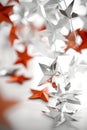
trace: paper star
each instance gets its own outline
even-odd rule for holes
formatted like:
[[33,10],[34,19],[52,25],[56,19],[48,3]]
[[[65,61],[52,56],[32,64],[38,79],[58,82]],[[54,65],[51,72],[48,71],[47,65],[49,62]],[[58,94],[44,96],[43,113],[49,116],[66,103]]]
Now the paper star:
[[43,101],[48,102],[49,98],[48,89],[47,87],[41,90],[36,90],[32,89],[30,90],[34,93],[33,94],[30,98],[29,96],[29,99],[36,99],[41,98]]
[[43,64],[39,64],[43,73],[44,73],[44,75],[39,84],[39,85],[43,84],[53,77],[56,73],[58,73],[57,59],[55,59],[50,66],[48,66]]
[[[22,18],[25,12],[23,10],[30,12],[28,14],[28,18],[27,16],[28,20],[29,20],[31,16],[37,13],[38,14],[41,16],[42,16],[41,6],[39,5],[41,5],[38,0],[34,0],[30,1],[25,1],[27,2],[23,1],[22,3],[24,4],[21,5],[22,9],[20,13],[21,17],[22,15]],[[27,7],[27,8],[26,9],[26,7]]]
[[31,78],[26,77],[23,75],[18,75],[20,76],[14,75],[10,76],[10,78],[6,81],[9,82],[16,82],[20,84],[21,84],[26,80],[30,80]]
[[76,34],[80,36],[82,40],[80,45],[77,45],[76,42],[74,34],[74,32],[70,33],[67,37],[68,41],[65,43],[67,43],[67,47],[65,48],[65,52],[66,51],[71,48],[80,53],[81,53],[81,50],[86,49],[87,49],[87,30],[83,30],[77,29],[76,32]]
[[47,107],[49,110],[49,112],[43,111],[42,112],[47,116],[53,119],[55,119],[55,118],[58,114],[58,112],[56,108],[55,107],[47,106]]
[[8,37],[11,44],[12,46],[14,44],[14,40],[19,38],[18,37],[16,34],[17,28],[17,26],[12,26],[9,36],[10,37]]
[[5,125],[8,127],[9,126],[9,122],[6,120],[4,116],[5,112],[6,111],[10,109],[10,108],[14,106],[19,102],[16,101],[4,99],[1,94],[1,91],[0,93],[0,124]]
[[32,59],[32,56],[28,55],[28,51],[27,53],[28,50],[26,46],[24,52],[22,52],[16,51],[17,54],[19,58],[18,59],[15,63],[16,64],[23,64],[26,68],[27,66],[28,61]]
[[61,105],[65,103],[68,103],[80,105],[80,101],[76,96],[80,95],[79,94],[79,91],[73,91],[69,92],[61,93],[58,97],[56,105],[57,106],[61,104]]
[[13,6],[3,6],[1,3],[0,6],[0,22],[6,21],[5,22],[13,24],[12,23],[12,22],[9,17],[9,15],[11,12],[13,8]]
[[48,37],[49,43],[51,46],[57,39],[61,40],[66,41],[66,39],[62,34],[59,29],[65,25],[65,22],[61,20],[59,24],[59,21],[57,25],[55,25],[53,24],[48,21],[47,21],[46,25],[46,29],[41,31],[40,33],[44,36]]
[[64,112],[60,109],[55,107],[52,107],[48,106],[49,112],[45,111],[42,111],[45,115],[53,119],[54,121],[54,127],[56,127],[63,124],[64,122],[68,122],[68,124],[72,127],[75,127],[73,126],[72,126],[71,121],[77,121],[77,119],[74,119],[76,118],[72,116],[78,111],[74,111],[68,112],[70,111]]
[[77,122],[79,120],[75,119],[76,118],[72,116],[76,113],[74,112],[69,112],[71,113],[67,112],[61,112],[61,110],[57,113],[60,113],[55,117],[54,122],[54,128],[56,125],[56,127],[63,124],[63,123],[67,122],[69,126],[76,129],[76,128],[72,123],[72,121]]

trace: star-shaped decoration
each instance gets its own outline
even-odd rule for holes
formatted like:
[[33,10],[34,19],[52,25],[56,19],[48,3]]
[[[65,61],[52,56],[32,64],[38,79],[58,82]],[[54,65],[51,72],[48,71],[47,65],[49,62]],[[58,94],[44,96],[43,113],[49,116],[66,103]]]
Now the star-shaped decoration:
[[10,33],[8,38],[12,46],[14,44],[14,40],[17,39],[18,39],[18,37],[16,33],[17,29],[17,26],[12,26]]
[[63,112],[60,110],[59,109],[58,114],[55,118],[54,121],[54,128],[56,126],[57,128],[60,124],[61,125],[66,122],[67,122],[67,124],[71,127],[76,129],[78,127],[76,127],[71,123],[73,122],[77,122],[79,120],[77,119],[74,117],[73,117],[77,111],[75,112],[71,111],[73,112]]
[[75,119],[76,118],[72,116],[78,111],[68,111],[68,110],[64,112],[60,109],[59,108],[47,106],[48,110],[49,108],[49,112],[47,111],[42,111],[45,115],[53,119],[54,121],[54,127],[56,127],[63,124],[65,122],[67,122],[71,127],[75,127],[70,123],[73,121],[75,122],[79,120]]
[[10,77],[7,81],[8,82],[16,82],[20,84],[22,84],[24,81],[32,79],[24,76],[25,75],[18,75],[20,76],[16,75],[13,75],[11,76]]
[[41,69],[44,74],[44,75],[39,84],[40,85],[44,84],[45,83],[50,79],[52,79],[52,77],[58,73],[58,67],[57,62],[57,58],[50,64],[52,65],[48,66],[44,64],[39,64]]
[[58,114],[58,112],[56,108],[55,107],[47,106],[47,107],[49,110],[49,112],[43,111],[42,112],[47,116],[53,119],[55,119],[55,118]]
[[67,92],[67,91],[64,93],[62,93],[58,96],[56,106],[60,105],[61,103],[61,105],[65,103],[75,104],[80,105],[80,100],[75,96],[78,96],[80,94],[79,91],[75,91]]
[[80,53],[81,53],[81,50],[86,49],[87,49],[87,30],[76,29],[78,30],[75,31],[77,36],[80,36],[81,40],[82,40],[80,45],[77,45],[76,38],[75,40],[74,32],[71,32],[67,37],[68,41],[66,43],[67,45],[65,49],[65,52],[69,49],[71,48]]
[[16,60],[15,64],[22,64],[26,67],[27,67],[28,61],[32,59],[33,57],[27,54],[29,53],[27,52],[28,50],[26,46],[23,52],[16,51],[16,52],[18,56],[18,60]]
[[[21,7],[20,14],[19,14],[21,17],[22,20],[25,16],[24,15],[25,11],[29,12],[28,13],[27,18],[27,20],[30,20],[31,16],[37,13],[38,14],[41,16],[42,16],[41,5],[41,3],[37,0],[34,0],[30,1],[25,1],[27,2],[23,1],[21,3]],[[42,4],[42,6],[43,6],[43,5]]]
[[[55,25],[51,23],[49,22],[51,21],[47,21],[46,24],[46,29],[41,31],[40,33],[44,36],[46,36],[48,39],[50,45],[54,45],[53,44],[57,39],[61,40],[66,41],[66,39],[62,34],[60,31],[60,27],[61,28],[66,25],[64,24],[67,23],[61,20],[60,23],[59,21],[57,25]],[[66,19],[65,18],[65,20],[66,20]]]
[[13,7],[12,5],[10,6],[3,6],[0,2],[0,23],[4,21],[8,23],[11,23],[12,25],[12,22],[9,17],[9,15],[12,11]]
[[31,90],[33,94],[30,98],[29,96],[29,99],[38,99],[39,98],[46,102],[50,101],[49,100],[49,96],[50,96],[48,92],[48,88],[47,87],[41,90],[37,90],[31,89]]
[[0,91],[0,124],[5,126],[10,127],[10,126],[9,122],[5,119],[5,115],[4,117],[6,111],[10,109],[11,107],[15,106],[18,102],[17,101],[9,100],[8,100],[4,98],[3,97]]

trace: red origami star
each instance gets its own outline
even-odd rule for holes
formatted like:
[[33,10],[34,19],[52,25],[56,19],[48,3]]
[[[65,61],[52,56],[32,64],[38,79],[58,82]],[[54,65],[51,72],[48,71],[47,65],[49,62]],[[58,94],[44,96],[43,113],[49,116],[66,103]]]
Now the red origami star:
[[6,81],[9,82],[16,82],[20,84],[21,84],[26,80],[30,80],[31,78],[26,77],[23,75],[18,75],[20,76],[14,75],[10,76],[10,78]]
[[0,22],[3,22],[4,21],[12,24],[12,22],[9,17],[9,14],[12,12],[13,6],[3,6],[1,3],[0,5]]
[[36,99],[41,98],[43,101],[48,102],[50,94],[49,96],[48,92],[48,88],[47,87],[41,90],[36,90],[32,89],[30,90],[34,93],[33,94],[30,98],[29,96],[29,99]]
[[67,37],[68,41],[65,43],[67,43],[67,47],[65,48],[65,52],[66,51],[71,48],[78,52],[81,52],[81,50],[86,49],[87,49],[87,30],[83,30],[77,29],[76,32],[76,34],[80,36],[82,40],[81,44],[79,45],[77,45],[75,39],[74,32],[70,33]]
[[26,68],[27,66],[28,61],[32,59],[32,56],[28,55],[27,51],[27,47],[26,46],[24,52],[22,52],[16,51],[17,54],[19,58],[18,59],[15,63],[16,64],[23,64]]

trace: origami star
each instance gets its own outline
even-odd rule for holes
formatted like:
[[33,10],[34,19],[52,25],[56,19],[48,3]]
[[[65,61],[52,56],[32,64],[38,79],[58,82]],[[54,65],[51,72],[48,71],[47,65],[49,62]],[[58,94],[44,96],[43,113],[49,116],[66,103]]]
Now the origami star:
[[59,29],[66,24],[65,23],[65,22],[61,20],[60,22],[62,23],[60,25],[59,21],[57,25],[55,25],[53,24],[48,21],[47,21],[46,25],[46,29],[41,31],[40,33],[44,36],[48,37],[49,43],[51,46],[57,39],[61,40],[66,41],[66,39],[62,34]]
[[33,94],[30,98],[29,96],[29,99],[36,99],[41,98],[43,101],[48,102],[49,98],[48,89],[47,87],[41,90],[37,90],[31,89],[31,90]]
[[26,77],[23,75],[18,75],[20,76],[14,75],[10,76],[10,78],[6,81],[9,82],[16,82],[20,84],[21,84],[26,80],[30,80],[31,78]]
[[16,51],[16,52],[18,56],[18,60],[14,63],[17,64],[23,64],[26,68],[27,66],[28,61],[32,59],[32,56],[28,55],[28,51],[27,53],[28,50],[26,46],[24,52],[22,52]]
[[14,106],[19,102],[16,101],[4,99],[1,94],[1,91],[0,94],[0,124],[3,125],[7,126],[8,127],[9,126],[9,122],[6,120],[4,115],[5,113],[5,111],[9,110],[9,109]]
[[64,123],[64,122],[68,122],[68,123],[71,127],[75,127],[71,124],[71,121],[77,121],[77,119],[74,119],[76,118],[72,116],[78,111],[74,111],[68,112],[70,111],[64,112],[60,109],[55,107],[53,107],[47,106],[47,107],[49,110],[49,112],[45,111],[42,111],[45,115],[53,119],[54,121],[54,127],[56,127]]
[[6,21],[5,22],[13,24],[12,23],[12,22],[9,17],[9,15],[11,12],[13,8],[13,6],[3,6],[0,2],[0,22]]
[[87,30],[76,29],[78,30],[74,31],[76,32],[76,35],[80,36],[82,40],[80,45],[77,45],[76,40],[74,34],[74,32],[72,32],[67,36],[68,41],[67,42],[66,41],[67,45],[65,49],[65,51],[66,51],[71,48],[80,53],[82,53],[80,52],[84,49],[87,49]]
[[50,79],[55,75],[58,73],[57,59],[57,57],[52,63],[50,66],[48,66],[44,64],[39,64],[41,69],[44,74],[44,75],[39,84],[40,85],[44,84],[46,82]]
[[54,122],[54,126],[56,126],[56,127],[63,124],[65,122],[67,122],[69,126],[76,129],[76,127],[71,123],[73,122],[71,121],[76,122],[79,120],[75,119],[76,118],[72,116],[77,112],[61,112],[61,110],[59,110],[58,115],[55,117]]
[[51,119],[55,119],[55,118],[58,114],[58,112],[56,108],[55,107],[48,106],[46,107],[50,110],[48,111],[50,112],[42,111],[46,116],[53,118]]
[[64,103],[68,103],[80,105],[80,100],[75,96],[78,96],[80,91],[70,91],[72,92],[68,92],[62,93],[58,96],[56,106],[60,105],[61,104],[62,105]]

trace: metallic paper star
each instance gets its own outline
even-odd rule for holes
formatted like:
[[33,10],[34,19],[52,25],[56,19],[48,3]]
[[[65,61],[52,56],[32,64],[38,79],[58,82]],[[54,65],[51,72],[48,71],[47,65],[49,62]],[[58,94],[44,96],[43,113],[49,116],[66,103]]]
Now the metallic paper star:
[[48,106],[49,112],[45,111],[42,111],[45,115],[53,119],[54,123],[54,127],[56,127],[63,124],[65,122],[67,122],[71,127],[75,127],[70,123],[73,121],[75,122],[79,120],[75,119],[76,118],[72,116],[78,111],[71,111],[73,112],[66,111],[68,112],[64,112],[60,109],[55,107],[52,107]]
[[56,105],[58,105],[64,103],[68,103],[80,105],[80,101],[76,96],[80,95],[79,94],[79,91],[73,91],[71,92],[65,92],[64,94],[60,94],[58,97]]
[[[44,36],[48,37],[49,43],[50,45],[54,44],[54,43],[57,39],[61,40],[66,41],[66,39],[62,34],[59,29],[64,26],[66,22],[65,22],[61,20],[59,24],[59,21],[57,25],[55,25],[51,23],[49,22],[51,21],[47,21],[46,24],[46,28],[47,26],[46,30],[41,31],[40,33]],[[65,18],[65,20],[66,20],[66,19]]]
[[43,73],[44,73],[44,75],[39,84],[40,85],[44,83],[48,80],[52,78],[57,72],[58,74],[58,67],[57,62],[57,58],[52,62],[53,63],[49,66],[43,64],[39,64]]
[[53,119],[55,119],[55,118],[58,114],[59,116],[58,111],[55,107],[47,106],[47,107],[49,110],[49,112],[43,111],[42,112],[47,116]]
[[76,128],[78,127],[75,127],[72,123],[73,121],[76,122],[79,120],[75,119],[76,118],[72,116],[76,113],[74,112],[70,112],[72,113],[67,112],[63,112],[59,111],[59,115],[56,116],[54,120],[54,127],[58,127],[58,126],[63,124],[63,123],[67,122],[70,127]]

